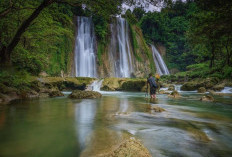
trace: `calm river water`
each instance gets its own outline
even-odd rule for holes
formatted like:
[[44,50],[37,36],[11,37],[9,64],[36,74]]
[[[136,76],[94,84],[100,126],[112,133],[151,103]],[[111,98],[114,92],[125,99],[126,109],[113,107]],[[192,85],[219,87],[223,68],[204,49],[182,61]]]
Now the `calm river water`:
[[[131,137],[135,137],[140,140],[148,149],[154,157],[183,157],[229,157],[232,153],[232,97],[216,97],[216,102],[212,103],[198,101],[202,95],[192,92],[182,92],[183,99],[175,99],[169,98],[165,95],[158,95],[158,100],[151,102],[146,98],[144,93],[124,92],[102,92],[103,98],[94,100],[89,99],[77,100],[68,99],[66,94],[65,97],[41,99],[29,100],[19,100],[5,106],[0,106],[0,157],[65,157],[80,156],[87,157],[106,152],[124,140]],[[159,113],[148,110],[149,105],[163,107],[166,111]]]

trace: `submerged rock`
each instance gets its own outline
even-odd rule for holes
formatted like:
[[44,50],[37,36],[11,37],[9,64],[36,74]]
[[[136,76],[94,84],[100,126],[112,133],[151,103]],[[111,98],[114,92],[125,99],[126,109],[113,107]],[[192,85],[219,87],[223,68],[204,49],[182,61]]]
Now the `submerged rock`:
[[206,91],[207,90],[203,87],[199,87],[201,88],[198,88],[198,93],[205,93]]
[[202,99],[199,100],[204,101],[213,102],[214,100],[214,99],[211,95],[207,95],[200,98]]
[[126,156],[135,157],[151,157],[151,155],[147,148],[144,147],[141,143],[141,142],[133,138],[129,138],[131,139],[127,140],[119,145],[116,149],[111,151],[111,152],[105,154],[97,155],[97,157],[128,157]]
[[147,108],[156,112],[162,112],[166,110],[158,106],[151,106],[151,105]]
[[170,94],[170,91],[165,90],[161,90],[160,89],[159,94]]
[[175,98],[180,98],[181,97],[179,93],[177,91],[173,91],[172,93],[168,95],[168,97]]
[[101,93],[94,91],[84,91],[76,90],[72,92],[69,96],[69,98],[78,99],[85,99],[88,98],[86,99],[100,98],[102,96]]

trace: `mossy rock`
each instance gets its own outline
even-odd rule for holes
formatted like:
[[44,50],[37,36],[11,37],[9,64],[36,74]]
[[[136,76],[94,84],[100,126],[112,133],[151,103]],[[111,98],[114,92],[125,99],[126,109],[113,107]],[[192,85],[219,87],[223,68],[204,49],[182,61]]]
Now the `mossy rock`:
[[100,156],[96,155],[98,157],[129,157],[151,157],[151,155],[147,148],[144,147],[141,142],[133,138],[130,138],[119,145],[116,149],[112,150],[108,153],[99,155]]
[[219,84],[214,86],[211,88],[215,91],[219,91],[223,90],[225,85],[223,84]]
[[17,92],[17,89],[15,88],[9,87],[1,83],[0,84],[0,92],[4,94],[8,94],[13,92]]
[[202,99],[199,100],[203,101],[212,102],[214,101],[214,98],[210,95],[206,95],[200,98]]
[[215,77],[211,78],[208,78],[204,80],[204,87],[207,89],[211,88],[217,84],[219,83],[219,79],[217,78],[213,78]]
[[193,91],[198,89],[199,88],[199,84],[195,82],[186,82],[188,83],[184,83],[181,87],[181,90],[186,91]]
[[57,97],[64,96],[64,95],[61,91],[57,90],[55,91],[51,91],[49,94],[50,97]]
[[105,78],[102,84],[102,86],[101,90],[110,91],[114,91],[119,89],[120,87],[120,82],[124,80],[123,79],[117,78]]
[[96,78],[82,77],[68,77],[64,78],[60,77],[46,77],[44,78],[39,78],[39,80],[43,83],[49,88],[58,87],[60,91],[61,90],[67,89],[70,90],[84,90],[87,85],[92,83],[95,79]]
[[166,110],[158,106],[151,106],[151,105],[147,108],[156,112],[162,112]]
[[206,91],[207,90],[203,87],[199,87],[201,88],[198,88],[198,93],[205,93]]
[[105,78],[102,84],[102,86],[101,90],[112,91],[122,91],[120,90],[127,91],[146,91],[146,79],[126,78]]
[[102,97],[101,93],[94,91],[84,91],[76,90],[72,92],[69,96],[69,98],[78,99],[91,99],[98,98]]
[[174,90],[176,91],[173,91],[170,95],[169,93],[168,97],[175,98],[180,98],[181,97],[179,93],[177,92],[179,91]]
[[143,89],[146,84],[146,81],[142,80],[131,80],[129,81],[125,81],[122,85],[121,89],[124,91],[141,91],[145,89]]
[[227,81],[225,84],[225,86],[230,87],[232,87],[232,81]]

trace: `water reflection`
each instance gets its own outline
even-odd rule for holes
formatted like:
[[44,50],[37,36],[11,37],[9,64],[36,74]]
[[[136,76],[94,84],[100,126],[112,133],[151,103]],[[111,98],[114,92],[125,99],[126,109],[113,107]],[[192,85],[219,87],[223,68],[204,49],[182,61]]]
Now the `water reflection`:
[[126,113],[128,109],[128,99],[122,99],[121,101],[120,99],[119,113]]
[[86,146],[86,142],[87,138],[92,131],[93,130],[94,118],[96,114],[96,106],[97,104],[95,100],[84,100],[77,104],[76,103],[75,114],[76,126],[78,141],[80,145],[81,149],[82,149]]

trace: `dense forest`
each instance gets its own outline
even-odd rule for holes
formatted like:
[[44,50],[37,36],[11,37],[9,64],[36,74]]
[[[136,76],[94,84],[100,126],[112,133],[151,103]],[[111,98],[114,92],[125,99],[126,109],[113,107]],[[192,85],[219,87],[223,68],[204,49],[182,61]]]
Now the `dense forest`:
[[[8,63],[17,71],[23,71],[32,75],[38,75],[41,71],[45,71],[49,75],[56,76],[60,75],[60,72],[66,73],[70,72],[72,53],[74,46],[75,25],[74,20],[74,16],[92,16],[98,43],[98,57],[101,62],[101,50],[106,44],[106,37],[110,35],[109,27],[111,15],[118,15],[121,11],[120,5],[123,1],[107,1],[101,0],[93,1],[67,1],[39,0],[35,1],[7,0],[0,1],[0,32],[1,66],[3,71]],[[231,12],[232,2],[229,0],[223,1],[197,0],[188,0],[183,2],[179,0],[177,1],[164,1],[164,5],[160,12],[156,11],[146,13],[142,7],[136,7],[133,11],[128,10],[122,16],[126,18],[129,23],[141,28],[145,37],[147,44],[153,43],[165,46],[166,50],[166,55],[165,60],[169,69],[174,69],[174,72],[183,72],[178,75],[192,75],[195,77],[215,76],[221,78],[227,78],[231,76],[232,68],[232,41],[231,37],[232,33]],[[87,7],[82,7],[83,3]],[[187,73],[184,71],[192,71]]]
[[232,1],[209,1],[205,0],[191,1],[190,0],[185,2],[177,1],[174,3],[170,3],[159,12],[147,13],[145,14],[141,8],[136,9],[133,13],[138,19],[139,23],[148,42],[162,43],[167,49],[167,56],[166,60],[169,68],[176,68],[182,71],[191,70],[190,75],[197,75],[194,77],[203,77],[209,75],[219,77],[231,77],[232,67],[232,55],[231,57],[232,49],[232,42],[231,37],[232,33],[231,28],[232,25],[231,20],[232,11],[231,13]]

